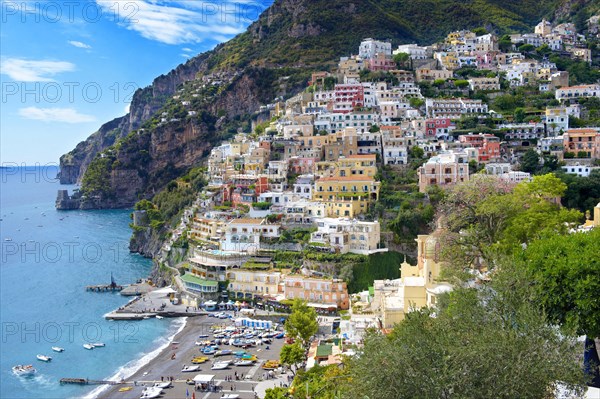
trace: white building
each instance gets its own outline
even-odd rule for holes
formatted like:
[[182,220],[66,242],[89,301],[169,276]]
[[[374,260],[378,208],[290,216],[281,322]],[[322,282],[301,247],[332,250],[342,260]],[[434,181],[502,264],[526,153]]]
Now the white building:
[[314,185],[314,175],[310,174],[305,175],[301,175],[297,177],[296,181],[293,186],[293,192],[299,197],[308,199],[312,198],[312,193]]
[[322,218],[316,220],[318,231],[311,233],[311,242],[313,246],[318,247],[327,248],[333,251],[341,253],[354,253],[366,255],[379,252],[387,252],[387,248],[380,248],[380,226],[378,221],[370,222],[352,220],[345,218]]
[[359,56],[363,59],[371,59],[375,58],[376,54],[383,54],[391,56],[392,52],[391,43],[388,42],[378,41],[371,38],[367,38],[362,41],[359,48]]
[[574,174],[581,177],[587,177],[595,170],[600,170],[600,167],[596,167],[589,165],[581,165],[577,163],[577,164],[562,166],[562,168],[565,172],[570,174]]
[[460,98],[443,99],[433,98],[426,98],[426,112],[428,117],[447,117],[453,119],[458,119],[464,115],[484,114],[488,112],[488,106],[480,100],[476,100]]
[[417,44],[407,44],[403,45],[399,45],[397,49],[393,51],[394,55],[398,54],[403,53],[409,54],[410,58],[414,60],[421,60],[429,58],[428,53],[427,47],[418,46]]
[[277,238],[280,234],[280,230],[281,226],[277,224],[268,224],[265,219],[260,219],[242,218],[233,220],[227,224],[224,238],[221,242],[221,250],[231,252],[235,252],[253,254],[260,248],[260,237]]

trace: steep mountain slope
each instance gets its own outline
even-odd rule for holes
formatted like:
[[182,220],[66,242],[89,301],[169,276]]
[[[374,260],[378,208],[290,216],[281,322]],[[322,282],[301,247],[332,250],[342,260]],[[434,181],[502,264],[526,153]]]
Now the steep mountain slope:
[[[61,183],[83,182],[82,192],[89,198],[83,207],[116,207],[129,206],[139,199],[150,197],[172,179],[202,160],[216,142],[235,133],[238,127],[248,128],[248,121],[261,105],[271,101],[276,97],[292,94],[304,86],[311,70],[331,68],[339,56],[355,52],[362,38],[371,37],[390,40],[395,44],[410,42],[429,43],[439,39],[452,30],[482,26],[499,33],[529,29],[543,17],[551,15],[558,3],[567,0],[353,0],[278,0],[243,33],[226,43],[198,56],[155,80],[152,85],[135,93],[129,114],[108,123],[69,153],[61,157]],[[180,103],[186,97],[191,104],[183,110]],[[183,97],[177,101],[172,98],[176,92]]]

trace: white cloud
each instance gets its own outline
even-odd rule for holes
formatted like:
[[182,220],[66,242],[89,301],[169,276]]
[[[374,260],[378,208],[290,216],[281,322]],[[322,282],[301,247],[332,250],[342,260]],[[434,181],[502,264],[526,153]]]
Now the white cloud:
[[89,45],[79,41],[68,41],[68,43],[75,47],[81,48],[84,49],[89,49],[93,48]]
[[30,60],[15,58],[3,58],[0,63],[0,73],[4,74],[17,81],[32,82],[43,82],[54,81],[50,76],[65,72],[70,72],[75,70],[75,65],[69,62],[63,61],[35,60]]
[[38,120],[46,122],[82,123],[96,121],[95,117],[91,115],[82,114],[71,108],[49,108],[28,107],[19,109],[19,115],[26,119]]
[[184,58],[188,59],[192,57],[190,54],[183,53],[179,54]]
[[[197,43],[206,40],[217,40],[228,39],[244,30],[251,21],[245,17],[244,12],[239,10],[237,3],[217,3],[186,1],[165,3],[159,0],[117,0],[122,15],[116,20],[128,29],[136,32],[145,38],[167,44],[175,45],[186,43]],[[96,0],[97,4],[105,11],[115,14],[115,3],[101,0]]]
[[193,50],[191,48],[185,47],[181,49],[183,50],[181,51],[188,52],[193,52]]

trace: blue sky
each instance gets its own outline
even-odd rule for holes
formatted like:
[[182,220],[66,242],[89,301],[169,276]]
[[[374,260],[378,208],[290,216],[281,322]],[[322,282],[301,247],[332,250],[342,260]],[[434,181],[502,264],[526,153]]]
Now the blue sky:
[[268,0],[249,1],[245,0],[211,1],[183,0],[166,1],[148,0],[75,0],[53,1],[1,0],[0,59],[1,102],[0,107],[0,159],[5,166],[14,164],[57,163],[60,156],[99,128],[101,124],[126,113],[132,95],[136,88],[147,86],[157,76],[166,73],[187,59],[209,49],[243,31],[272,2]]

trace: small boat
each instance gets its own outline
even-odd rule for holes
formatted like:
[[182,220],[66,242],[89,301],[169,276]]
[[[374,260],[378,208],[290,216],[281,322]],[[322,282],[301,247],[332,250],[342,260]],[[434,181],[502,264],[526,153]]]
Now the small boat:
[[65,349],[61,347],[60,347],[55,346],[51,348],[53,351],[58,352],[64,352]]
[[123,387],[118,390],[120,392],[127,392],[132,390],[134,388],[132,387]]
[[87,343],[82,345],[84,346],[83,347],[86,349],[90,350],[94,349],[95,346],[91,344]]
[[239,360],[233,363],[235,364],[233,365],[238,366],[250,366],[254,364],[254,361],[250,360]]
[[17,365],[13,367],[12,366],[12,370],[15,375],[20,376],[27,377],[25,376],[30,376],[34,375],[37,371],[32,365]]
[[91,343],[92,346],[95,347],[105,347],[105,343],[99,342],[95,343]]
[[181,371],[184,372],[194,372],[199,370],[200,368],[200,366],[194,365],[192,366],[184,366]]
[[12,238],[5,238],[4,241],[9,242],[13,241],[12,240]]
[[192,363],[195,364],[200,364],[206,362],[208,359],[208,357],[200,356],[201,357],[196,357],[191,360]]
[[220,370],[227,369],[229,365],[229,362],[217,362],[213,364],[211,368],[213,370]]
[[164,317],[159,315],[156,315],[156,318],[159,319],[164,319]]
[[162,393],[162,388],[156,387],[146,387],[142,392],[142,396],[141,394],[140,399],[148,399],[155,398],[161,395]]
[[171,381],[164,381],[166,382],[155,383],[154,387],[157,387],[163,389],[171,387],[172,385]]
[[50,362],[52,359],[51,357],[44,355],[38,354],[36,357],[38,360],[46,362]]
[[240,397],[239,394],[223,394],[221,397],[221,399],[238,399]]

